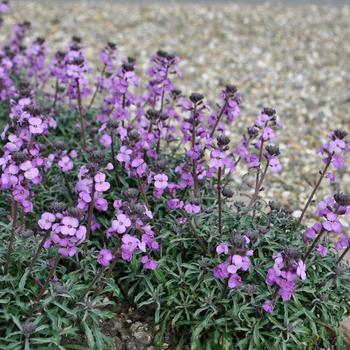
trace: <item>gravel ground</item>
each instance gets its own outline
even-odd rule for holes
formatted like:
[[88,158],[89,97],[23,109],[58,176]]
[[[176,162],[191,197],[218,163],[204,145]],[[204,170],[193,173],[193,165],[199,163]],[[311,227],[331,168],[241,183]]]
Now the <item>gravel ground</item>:
[[[14,21],[28,19],[33,23],[34,35],[45,36],[50,47],[60,48],[66,44],[71,35],[83,36],[87,55],[93,63],[97,54],[107,41],[117,42],[121,56],[132,55],[137,56],[140,69],[147,66],[149,56],[159,48],[175,52],[181,57],[184,77],[179,83],[184,92],[199,91],[205,94],[212,102],[223,84],[230,82],[237,85],[245,98],[241,119],[232,129],[232,134],[236,135],[251,123],[262,106],[270,106],[276,109],[285,128],[279,133],[279,142],[283,156],[284,172],[274,178],[267,196],[276,198],[296,210],[306,199],[320,166],[320,160],[315,151],[326,139],[328,130],[339,128],[349,129],[350,93],[350,5],[349,1],[336,1],[337,5],[348,2],[349,6],[319,6],[311,5],[299,6],[230,4],[226,1],[198,3],[172,2],[166,6],[148,1],[131,2],[119,1],[61,1],[29,1],[14,2],[11,16],[6,19],[5,34]],[[340,189],[346,190],[350,182],[349,172],[343,172]],[[329,186],[324,186],[323,195],[330,192]],[[301,1],[288,1],[293,4]]]

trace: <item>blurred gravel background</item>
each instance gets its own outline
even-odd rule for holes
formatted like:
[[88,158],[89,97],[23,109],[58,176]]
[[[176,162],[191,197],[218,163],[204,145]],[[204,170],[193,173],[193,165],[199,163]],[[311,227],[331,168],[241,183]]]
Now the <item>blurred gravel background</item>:
[[[178,81],[180,88],[187,93],[194,91],[202,92],[213,102],[224,83],[235,83],[245,98],[241,119],[231,128],[237,142],[239,133],[251,124],[262,106],[270,106],[276,109],[285,128],[279,132],[279,142],[283,156],[284,172],[273,180],[267,195],[278,199],[295,210],[304,203],[321,164],[315,150],[326,140],[328,130],[336,128],[343,128],[349,131],[350,91],[350,0],[306,1],[301,0],[275,1],[265,4],[258,0],[243,1],[239,4],[228,1],[139,1],[26,1],[13,1],[11,14],[5,18],[5,26],[0,36],[1,41],[16,20],[30,20],[33,25],[33,35],[45,37],[52,51],[64,47],[72,35],[82,35],[87,56],[94,64],[100,49],[109,41],[117,42],[120,57],[129,55],[137,57],[139,69],[146,69],[150,55],[160,48],[177,53],[181,58],[184,78]],[[350,176],[346,170],[342,175],[340,189],[349,192]],[[324,195],[330,192],[329,187],[324,185]],[[319,192],[318,199],[323,195]]]

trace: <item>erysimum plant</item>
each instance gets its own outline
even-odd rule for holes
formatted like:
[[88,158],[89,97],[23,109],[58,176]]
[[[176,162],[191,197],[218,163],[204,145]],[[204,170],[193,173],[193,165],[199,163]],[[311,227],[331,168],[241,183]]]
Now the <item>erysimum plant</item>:
[[[36,38],[28,47],[26,37],[31,23],[17,23],[8,43],[0,48],[0,84],[2,147],[0,160],[1,216],[1,236],[0,347],[4,349],[70,349],[85,345],[92,349],[112,348],[112,341],[103,331],[103,322],[115,316],[117,303],[142,310],[154,316],[155,345],[162,349],[165,336],[171,335],[173,348],[212,349],[301,349],[344,348],[339,328],[340,321],[349,313],[349,271],[343,260],[350,246],[347,232],[350,215],[350,197],[345,192],[331,193],[318,203],[313,223],[306,227],[304,221],[325,181],[333,182],[348,153],[347,132],[338,129],[330,132],[328,140],[319,150],[323,162],[307,201],[300,204],[302,214],[296,219],[276,202],[267,202],[262,198],[267,178],[283,169],[276,135],[282,127],[276,110],[267,106],[259,111],[254,122],[239,140],[232,139],[229,126],[238,122],[243,99],[237,87],[229,83],[221,89],[216,106],[210,105],[202,93],[194,92],[186,96],[175,86],[175,78],[182,76],[177,55],[160,50],[151,57],[149,68],[142,79],[136,59],[119,57],[116,45],[109,42],[101,51],[99,57],[101,68],[95,77],[85,57],[81,38],[73,36],[66,48],[49,57],[44,39]],[[249,186],[244,201],[237,201],[238,183],[243,181]],[[237,167],[245,169],[249,175],[237,180]],[[8,2],[0,4],[0,13],[8,12]]]

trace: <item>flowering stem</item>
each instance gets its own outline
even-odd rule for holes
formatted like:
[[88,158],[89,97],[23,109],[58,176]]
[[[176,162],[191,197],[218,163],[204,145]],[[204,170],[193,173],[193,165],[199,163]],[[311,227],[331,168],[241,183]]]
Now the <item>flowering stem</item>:
[[259,154],[259,166],[257,170],[256,179],[256,188],[258,187],[260,174],[261,168],[261,164],[262,160],[263,152],[264,141],[262,139],[261,142]]
[[350,243],[348,246],[343,252],[338,259],[336,263],[337,266],[345,256],[349,250],[350,248]]
[[76,80],[77,88],[77,98],[80,121],[80,124],[82,136],[83,145],[83,149],[86,150],[86,139],[85,128],[84,117],[82,109],[82,105],[81,96],[80,85],[78,77]]
[[31,314],[32,315],[35,309],[35,307],[40,301],[43,295],[47,289],[50,282],[50,281],[55,273],[60,260],[61,256],[62,255],[58,254],[49,272],[49,274],[46,279],[44,285],[43,284],[39,293],[36,298],[32,307]]
[[323,170],[324,171],[321,171],[319,179],[316,184],[311,194],[306,203],[298,220],[297,225],[300,225],[305,214],[309,206],[312,201],[314,196],[320,185],[327,171],[327,170],[331,163],[333,156],[334,152],[329,158]]
[[197,234],[197,232],[196,228],[191,221],[191,219],[188,214],[184,211],[183,212],[183,213],[186,217],[188,221],[189,225],[194,237],[195,237],[199,244],[204,255],[205,253],[206,255],[207,251],[206,246],[203,239]]
[[116,170],[116,166],[115,153],[115,149],[114,151],[115,146],[114,139],[114,130],[111,130],[111,152],[112,162],[114,170]]
[[95,188],[95,180],[93,180],[92,187],[91,197],[91,201],[89,205],[88,214],[88,221],[87,226],[86,239],[89,240],[90,236],[92,219],[94,206]]
[[81,296],[77,302],[78,303],[82,301],[87,294],[94,286],[97,281],[101,278],[105,271],[106,271],[107,267],[104,267],[99,270],[99,271],[94,277],[93,279],[88,286],[85,291]]
[[[100,89],[100,84],[101,83],[97,82],[95,90],[90,102],[87,108],[86,113],[90,110],[95,100]],[[101,72],[101,76],[103,77],[106,69],[106,65],[105,63]]]
[[11,234],[9,243],[5,260],[4,267],[4,273],[5,275],[8,273],[8,269],[10,262],[12,252],[13,248],[13,244],[15,236],[16,225],[17,213],[17,202],[13,199],[12,198],[11,210],[12,226],[11,230]]
[[220,166],[218,169],[217,185],[218,197],[218,228],[219,236],[223,235],[222,234],[222,207],[221,192],[222,188],[221,187],[221,174],[222,170]]
[[[194,192],[194,197],[197,197],[198,193],[198,187],[197,170],[197,166],[196,159],[193,159],[192,162],[192,174],[194,185],[193,194]],[[195,105],[193,113],[192,128],[192,149],[194,152],[195,147],[196,135],[196,105]]]
[[51,109],[53,110],[55,109],[58,97],[58,88],[59,90],[58,78],[56,78],[55,86],[55,90],[54,99]]
[[258,197],[259,193],[260,190],[264,180],[265,179],[269,164],[269,161],[267,161],[265,168],[262,174],[260,179],[256,185],[254,193],[248,205],[247,210],[249,210],[253,205]]
[[39,256],[41,250],[44,244],[50,233],[48,232],[46,232],[46,233],[43,237],[39,244],[35,253],[33,256],[28,268],[29,273],[30,272],[36,261]]
[[74,198],[72,190],[66,175],[64,172],[62,172],[65,184],[67,188],[70,198],[72,199]]
[[322,237],[325,231],[322,229],[318,235],[314,240],[312,244],[308,250],[307,251],[305,255],[303,261],[304,259],[304,263],[310,255],[313,250],[314,249],[316,245]]
[[213,137],[214,134],[216,129],[223,114],[227,106],[227,100],[225,100],[225,102],[220,111],[217,118],[212,130],[210,134],[210,138]]

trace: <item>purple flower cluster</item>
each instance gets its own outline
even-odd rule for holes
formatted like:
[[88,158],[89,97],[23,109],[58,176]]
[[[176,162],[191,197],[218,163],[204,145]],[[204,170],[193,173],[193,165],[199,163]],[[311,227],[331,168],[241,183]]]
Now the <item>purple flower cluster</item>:
[[[320,219],[321,222],[317,222],[307,229],[304,234],[304,240],[305,242],[317,240],[324,233],[332,233],[337,234],[338,240],[335,246],[336,250],[346,249],[350,243],[350,238],[344,231],[344,226],[342,222],[342,216],[350,220],[350,197],[343,193],[337,193],[332,197],[327,197],[318,204],[316,214]],[[318,254],[325,257],[328,253],[328,249],[320,243],[315,247]]]
[[[273,267],[269,269],[267,275],[266,279],[266,283],[270,286],[277,286],[278,295],[282,297],[283,300],[290,300],[292,296],[295,291],[298,280],[306,280],[306,268],[304,263],[301,257],[301,253],[296,247],[290,247],[285,249],[282,253],[277,254],[274,258],[274,263]],[[269,300],[264,303],[263,307],[266,312],[273,312],[273,306]]]
[[86,227],[82,223],[85,214],[76,208],[65,210],[61,204],[52,204],[52,211],[43,213],[38,222],[39,227],[43,230],[48,232],[50,238],[45,241],[44,246],[47,249],[53,246],[57,247],[59,254],[66,257],[75,255],[77,252],[77,246],[85,241],[86,233]]
[[[263,158],[266,160],[266,164],[270,168],[272,172],[277,173],[281,171],[282,167],[278,158],[279,152],[277,147],[270,143],[274,141],[276,137],[276,129],[283,127],[278,122],[275,110],[265,107],[257,117],[253,126],[248,128],[248,135],[244,135],[236,149],[236,154],[247,164],[248,168],[260,168]],[[250,145],[254,145],[255,151],[251,152],[249,150]],[[269,145],[265,148],[265,152],[263,152],[264,146],[268,143]]]
[[152,253],[150,252],[159,250],[159,245],[155,239],[155,233],[153,230],[151,225],[153,218],[152,212],[145,205],[137,202],[138,190],[134,189],[125,190],[125,195],[129,201],[115,200],[113,204],[115,211],[115,217],[112,222],[106,233],[108,238],[115,236],[121,236],[121,256],[123,260],[131,261],[136,253],[142,253],[141,261],[145,269],[154,269],[158,266],[156,261],[147,256]]
[[216,247],[216,251],[218,255],[225,255],[225,261],[216,266],[213,270],[213,274],[215,278],[222,279],[227,279],[227,284],[229,288],[237,288],[242,285],[242,281],[241,276],[237,273],[248,271],[251,263],[250,258],[253,254],[253,250],[249,248],[250,240],[246,235],[234,237],[234,242],[230,243],[224,242],[220,244]]
[[33,208],[31,186],[40,184],[42,180],[41,170],[45,171],[50,165],[45,157],[41,154],[41,145],[37,140],[38,136],[43,135],[48,135],[49,129],[56,127],[56,121],[51,117],[45,116],[41,110],[35,107],[31,92],[27,90],[23,90],[17,97],[11,100],[10,122],[5,128],[1,136],[6,142],[3,148],[3,154],[0,160],[0,164],[2,171],[0,179],[0,187],[2,191],[10,191],[15,201],[22,206],[24,212],[30,212]]

